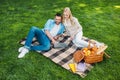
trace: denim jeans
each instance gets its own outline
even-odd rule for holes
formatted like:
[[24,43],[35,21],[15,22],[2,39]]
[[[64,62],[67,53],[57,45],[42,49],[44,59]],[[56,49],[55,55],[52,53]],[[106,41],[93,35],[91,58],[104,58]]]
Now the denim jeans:
[[[73,40],[73,43],[78,47],[88,47],[89,43],[86,41],[82,39],[83,35],[83,32],[81,32],[77,33],[77,34]],[[94,44],[98,47],[102,45],[102,44],[96,41],[94,42],[97,44]],[[92,47],[95,45],[91,44],[89,45]]]
[[[28,34],[27,39],[25,43],[24,47],[30,50],[34,50],[43,51],[51,49],[50,48],[50,40],[47,36],[42,30],[38,28],[33,26],[30,30]],[[37,45],[31,45],[32,43],[32,41],[35,36],[38,41],[40,43]]]

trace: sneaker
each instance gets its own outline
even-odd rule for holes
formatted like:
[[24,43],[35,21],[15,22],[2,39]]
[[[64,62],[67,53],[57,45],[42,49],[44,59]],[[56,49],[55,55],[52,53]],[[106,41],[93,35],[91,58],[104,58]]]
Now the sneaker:
[[26,54],[30,51],[26,48],[22,47],[21,48],[20,47],[18,51],[21,53],[18,55],[18,58],[23,58],[25,55]]
[[21,52],[22,51],[24,47],[20,47],[18,50],[18,52]]

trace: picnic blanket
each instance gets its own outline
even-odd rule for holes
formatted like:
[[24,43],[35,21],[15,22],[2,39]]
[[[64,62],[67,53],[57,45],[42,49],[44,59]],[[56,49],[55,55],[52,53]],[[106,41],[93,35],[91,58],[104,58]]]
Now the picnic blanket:
[[[64,42],[64,43],[68,44],[68,47],[64,48],[56,48],[58,49],[52,48],[48,51],[37,51],[37,52],[42,54],[46,57],[47,57],[54,62],[67,70],[71,71],[68,65],[69,63],[73,62],[73,53],[79,49],[82,49],[82,47],[80,48],[76,47],[72,42],[68,40],[69,36],[65,36],[64,39],[62,36],[59,40],[60,42]],[[93,67],[93,65],[85,63],[86,67],[87,67],[85,71],[84,72],[80,71],[75,72],[75,74],[77,74],[81,76],[83,79],[87,74]],[[85,37],[81,38],[87,42],[90,40],[91,41],[96,42],[96,40],[90,39]],[[32,42],[32,45],[37,45],[38,43],[36,39],[34,38]],[[25,38],[21,40],[20,43],[20,44],[24,45],[26,39]]]

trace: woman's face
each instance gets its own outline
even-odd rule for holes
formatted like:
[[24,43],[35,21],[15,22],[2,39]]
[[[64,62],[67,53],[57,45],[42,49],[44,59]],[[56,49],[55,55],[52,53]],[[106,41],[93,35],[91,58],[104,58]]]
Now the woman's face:
[[64,11],[63,15],[65,19],[69,19],[70,16],[68,12]]

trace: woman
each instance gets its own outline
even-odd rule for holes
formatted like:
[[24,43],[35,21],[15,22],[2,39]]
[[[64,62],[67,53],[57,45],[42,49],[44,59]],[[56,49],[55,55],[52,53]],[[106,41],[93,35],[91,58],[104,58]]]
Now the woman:
[[[79,23],[77,18],[73,17],[71,11],[69,7],[65,7],[67,8],[64,8],[63,15],[63,23],[66,29],[67,34],[70,36],[70,41],[71,39],[73,43],[78,47],[87,47],[88,46],[88,42],[87,42],[83,40],[82,39],[83,34],[82,27]],[[91,46],[93,46],[92,44]],[[99,45],[99,44],[98,43],[98,45]]]

